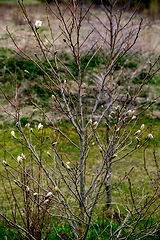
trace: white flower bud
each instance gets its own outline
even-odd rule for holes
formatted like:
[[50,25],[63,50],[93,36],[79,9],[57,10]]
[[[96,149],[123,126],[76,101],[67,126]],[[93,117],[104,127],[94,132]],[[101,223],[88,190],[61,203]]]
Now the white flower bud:
[[143,130],[145,126],[143,123],[140,128],[142,129],[140,130]]
[[40,122],[38,125],[38,131],[43,129],[43,126]]
[[103,152],[102,148],[99,146],[99,148],[100,152]]
[[96,120],[93,124],[94,127],[96,127],[98,122]]
[[34,192],[36,193],[33,193],[33,196],[36,197],[38,196],[38,193]]
[[28,186],[26,188],[27,193],[28,192],[30,191],[30,190]]
[[15,138],[16,138],[15,133],[12,129],[11,134],[11,136]]
[[28,123],[24,126],[29,129],[30,125],[30,123]]
[[136,118],[135,114],[134,117],[133,115],[131,120],[135,120]]
[[47,198],[52,196],[53,195],[52,192],[48,192],[46,196]]
[[141,130],[137,130],[139,131],[136,131],[134,135],[136,135],[140,134]]
[[42,26],[42,21],[37,20],[35,23],[35,28],[38,29]]
[[92,125],[92,119],[89,120],[90,125]]
[[48,204],[46,203],[49,202],[49,199],[46,199],[44,202],[44,204]]
[[19,156],[17,158],[18,163],[21,163],[22,162],[22,158],[23,157]]
[[24,72],[30,74],[28,70],[24,70]]
[[135,110],[132,110],[131,115],[133,116],[135,112]]
[[148,139],[153,139],[153,135],[150,133],[149,135],[148,133],[148,137],[147,135]]
[[55,100],[55,96],[53,95],[52,94],[52,99]]
[[5,166],[9,166],[9,164],[5,161],[3,161],[3,163]]
[[50,158],[51,156],[51,155],[49,151],[47,151],[47,154]]
[[66,165],[67,169],[70,169],[70,165],[69,167],[70,162],[67,162]]
[[128,110],[126,114],[129,116],[133,115],[132,114],[132,110]]
[[82,83],[81,87],[85,89],[86,87],[87,89],[87,84],[86,83]]
[[27,159],[26,158],[24,154],[23,153],[21,154],[22,160],[23,160]]
[[111,157],[112,159],[117,157],[117,154],[115,154]]

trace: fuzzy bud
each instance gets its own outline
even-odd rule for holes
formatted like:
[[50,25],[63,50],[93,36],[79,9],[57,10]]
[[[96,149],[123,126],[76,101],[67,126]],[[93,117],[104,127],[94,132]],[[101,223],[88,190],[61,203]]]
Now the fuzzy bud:
[[137,116],[133,115],[131,120],[135,120],[137,118],[135,117]]
[[24,72],[30,74],[28,70],[24,70]]
[[90,125],[92,125],[92,119],[89,120]]
[[70,162],[68,162],[66,163],[66,167],[69,171],[70,169],[70,165],[69,167]]
[[42,26],[42,21],[37,20],[35,23],[35,28],[38,29]]
[[51,155],[49,151],[47,151],[47,154],[50,158],[51,156]]
[[134,135],[136,135],[140,134],[141,130],[137,130],[139,131],[136,131]]
[[153,135],[151,134],[152,133],[148,134],[147,138],[149,139],[153,139]]
[[99,146],[100,153],[101,152],[103,152],[102,147]]
[[16,138],[15,133],[12,129],[11,134],[11,136],[15,138]]
[[55,95],[52,95],[52,99],[55,100]]
[[5,161],[3,161],[4,166],[9,166],[9,164]]
[[30,123],[27,123],[25,126],[25,128],[29,129],[30,125]]
[[42,130],[43,128],[43,126],[40,122],[38,125],[38,131]]
[[18,163],[21,163],[22,161],[22,156],[18,156],[17,159]]
[[117,155],[115,154],[110,158],[112,159],[117,157]]
[[46,196],[46,198],[51,197],[53,195],[52,192],[48,192]]
[[34,194],[33,192],[33,196],[36,198],[38,195],[39,194],[35,192]]

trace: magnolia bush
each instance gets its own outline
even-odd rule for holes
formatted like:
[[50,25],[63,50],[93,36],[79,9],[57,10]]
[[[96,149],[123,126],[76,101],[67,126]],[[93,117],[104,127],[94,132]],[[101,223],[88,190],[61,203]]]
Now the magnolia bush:
[[[49,239],[48,236],[54,231],[58,239],[87,239],[94,232],[97,239],[140,239],[149,236],[155,236],[160,223],[153,218],[158,215],[158,198],[159,194],[158,175],[158,162],[155,153],[153,157],[157,172],[153,180],[146,164],[146,159],[144,154],[144,168],[147,176],[148,186],[142,186],[138,189],[134,188],[131,176],[134,167],[124,173],[114,186],[111,181],[112,171],[126,161],[126,157],[141,149],[146,149],[151,144],[154,137],[149,127],[143,124],[137,129],[139,118],[156,101],[148,102],[142,105],[136,105],[136,101],[149,77],[153,77],[155,73],[155,65],[157,61],[148,65],[148,72],[137,90],[132,94],[126,89],[120,89],[119,82],[125,71],[124,65],[116,72],[117,65],[136,43],[142,24],[142,19],[137,26],[135,19],[136,10],[124,23],[123,14],[126,8],[114,9],[117,1],[101,1],[103,10],[103,17],[98,15],[95,9],[91,5],[87,8],[81,2],[69,1],[60,6],[55,0],[52,7],[46,3],[46,12],[47,24],[39,20],[32,22],[23,1],[19,1],[20,10],[33,36],[34,46],[38,45],[38,52],[33,56],[21,49],[9,30],[7,30],[17,49],[18,54],[34,63],[41,71],[43,78],[37,79],[43,87],[51,94],[50,105],[52,112],[58,114],[53,117],[48,114],[45,108],[30,95],[30,99],[34,107],[41,112],[42,117],[39,121],[38,126],[34,127],[33,120],[34,110],[24,127],[21,122],[22,118],[16,84],[14,100],[9,102],[15,110],[12,114],[4,106],[4,110],[14,118],[16,125],[11,131],[11,137],[15,147],[20,151],[16,156],[4,144],[0,145],[12,160],[8,162],[5,154],[2,160],[3,168],[1,172],[2,183],[4,188],[3,197],[7,203],[2,206],[1,216],[8,224],[10,228],[14,227],[22,238],[31,239]],[[59,30],[55,32],[52,18],[59,20]],[[48,26],[50,36],[41,34],[40,29]],[[126,182],[127,190],[122,190],[124,182]],[[31,75],[28,70],[23,69],[27,75]],[[65,53],[69,56],[67,60],[63,57]],[[58,226],[62,226],[62,232],[58,231]],[[118,198],[112,197],[113,190]],[[100,63],[95,61],[96,57],[100,59]],[[58,122],[56,116],[63,120]],[[61,48],[57,48],[61,42]]]

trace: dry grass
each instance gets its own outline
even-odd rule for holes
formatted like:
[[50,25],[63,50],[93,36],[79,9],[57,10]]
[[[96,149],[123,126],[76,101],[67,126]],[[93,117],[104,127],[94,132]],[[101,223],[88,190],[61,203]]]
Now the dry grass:
[[[13,34],[19,45],[23,49],[29,50],[30,48],[35,50],[36,46],[30,30],[21,15],[18,5],[11,4],[9,5],[0,5],[0,47],[4,47],[13,49],[14,47],[12,40],[9,37],[6,31],[6,26],[8,26],[10,30]],[[141,17],[143,17],[143,28],[141,32],[140,36],[136,45],[134,48],[135,51],[141,51],[148,54],[153,53],[158,54],[160,49],[160,37],[159,39],[160,20],[158,19],[154,20],[154,22],[150,19],[143,13],[138,13],[134,20],[134,24],[138,24]],[[49,30],[47,21],[46,17],[45,4],[33,4],[26,6],[30,18],[33,24],[38,19],[43,21],[43,25],[40,34],[42,38],[44,35],[49,36]],[[92,14],[89,14],[88,17],[89,20],[93,19],[93,14],[99,18],[107,26],[106,17],[104,11],[99,7],[93,7],[91,11]],[[48,12],[50,20],[51,27],[53,32],[53,36],[56,37],[58,36],[60,32],[58,20],[49,12]],[[85,22],[81,33],[83,39],[83,34],[87,33],[90,29],[90,25]],[[63,41],[56,42],[56,47],[63,52],[65,50],[63,46],[64,46]],[[123,17],[123,21],[125,24],[132,12],[126,12]],[[103,27],[97,22],[96,26],[99,31],[101,26],[103,31]],[[55,10],[55,7],[52,3],[51,7]],[[93,39],[98,36],[94,35]],[[61,6],[64,8],[64,5]],[[86,46],[87,48],[90,46]]]

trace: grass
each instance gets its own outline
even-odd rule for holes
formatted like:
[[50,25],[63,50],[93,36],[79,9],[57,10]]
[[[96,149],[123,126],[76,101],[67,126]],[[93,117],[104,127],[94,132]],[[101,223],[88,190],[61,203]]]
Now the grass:
[[[51,109],[49,101],[51,98],[52,92],[48,90],[47,83],[48,79],[44,75],[42,71],[33,63],[30,61],[16,56],[11,49],[6,49],[2,47],[0,50],[1,59],[0,64],[0,75],[1,85],[3,90],[10,100],[13,98],[13,88],[15,88],[15,84],[17,80],[18,86],[21,90],[18,97],[25,99],[21,105],[31,105],[31,100],[32,96],[36,97],[37,101],[43,105],[41,106]],[[114,76],[116,78],[123,66],[125,74],[118,82],[118,86],[124,86],[123,91],[125,94],[126,90],[126,82],[130,87],[130,94],[135,91],[142,82],[147,73],[146,66],[143,70],[143,68],[139,71],[138,67],[140,62],[144,60],[141,54],[134,54],[130,53],[118,61],[115,67],[115,72]],[[90,59],[90,63],[84,73],[85,82],[91,86],[94,85],[94,80],[93,73],[98,75],[97,68],[103,73],[105,68],[105,65],[100,54],[96,54],[92,59],[91,55],[85,56],[85,54],[81,56],[81,61],[82,73],[87,63]],[[150,81],[151,73],[147,78],[147,83],[148,89],[145,88],[141,93],[140,96],[142,100],[141,101],[145,103],[147,98],[151,95],[151,91],[152,92],[158,91],[157,87],[160,79],[157,73]],[[69,54],[58,53],[59,58],[64,62],[73,75],[77,78],[77,69],[76,64],[74,60]],[[73,78],[68,74],[63,66],[59,65],[60,70],[63,82],[67,78],[69,78],[71,82]],[[50,71],[50,67],[48,63],[42,58],[43,63],[42,68],[46,70],[46,71],[51,78],[53,77]],[[91,93],[91,89],[88,89],[84,97],[84,101],[89,98],[91,103],[94,98]],[[54,59],[50,59],[50,62],[53,67],[55,67]],[[73,96],[75,105],[76,105],[76,91]],[[61,97],[60,92],[59,94],[58,90],[53,89],[57,95]],[[104,52],[104,58],[107,65],[108,59]],[[122,87],[120,90],[116,90],[122,95]],[[41,65],[41,64],[37,59],[37,63]],[[157,68],[160,64],[158,61]],[[72,82],[70,88],[72,88]],[[152,85],[152,91],[150,90]]]
[[[92,224],[90,229],[89,230],[87,239],[89,240],[93,240],[97,238],[101,240],[106,240],[110,238],[111,234],[111,227],[110,229],[111,220],[106,216],[105,220],[101,217],[98,218],[94,224]],[[75,239],[74,238],[70,226],[64,223],[58,223],[56,227],[56,231],[63,239],[68,240],[71,238]],[[0,226],[0,236],[2,240],[7,240],[12,239],[14,240],[19,239],[19,236],[13,232],[9,231],[7,228]],[[151,224],[151,220],[149,220],[146,224],[145,220],[142,220],[136,228],[136,231],[137,235],[135,236],[130,237],[131,240],[137,239],[142,236],[138,234],[139,231],[144,230]],[[116,231],[118,228],[120,223],[118,219],[113,218],[112,221],[112,232]],[[53,233],[48,236],[47,240],[58,240],[60,239],[54,231],[53,232]],[[153,235],[144,238],[144,239],[149,240],[158,240],[159,238],[158,232],[156,235],[152,236]],[[120,236],[122,238],[126,236],[126,232],[131,230],[126,227],[122,232]]]

